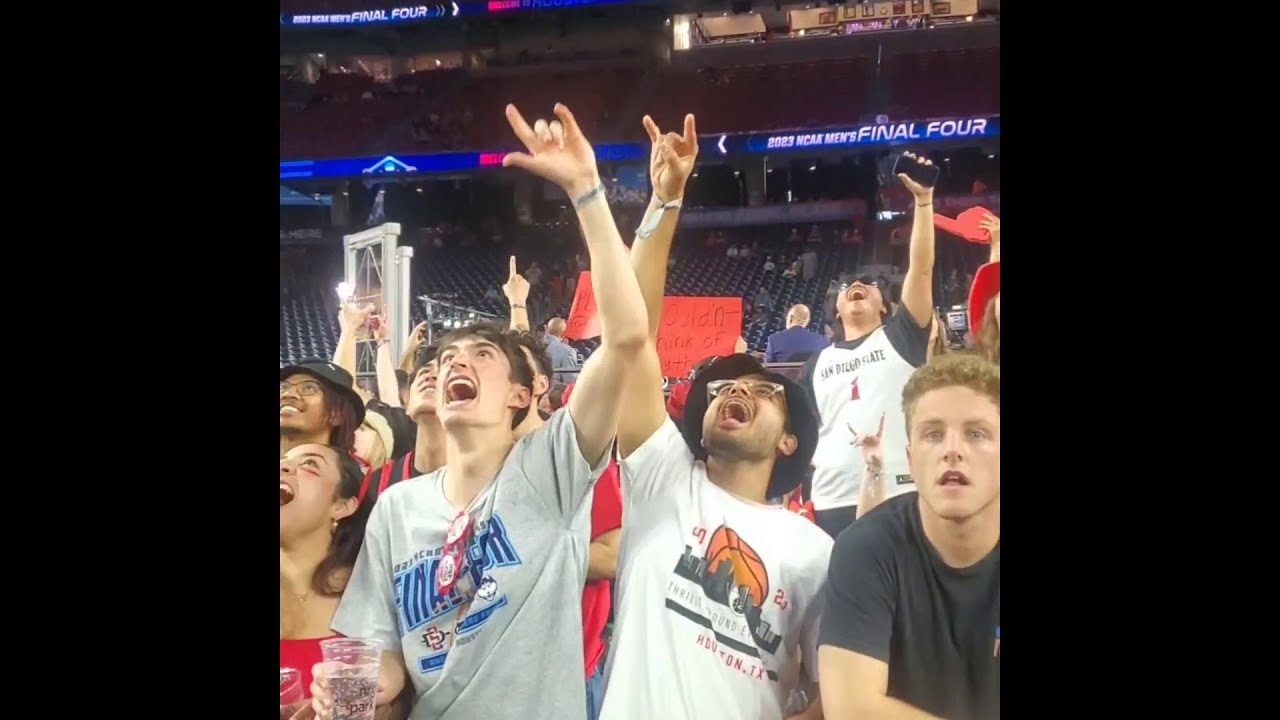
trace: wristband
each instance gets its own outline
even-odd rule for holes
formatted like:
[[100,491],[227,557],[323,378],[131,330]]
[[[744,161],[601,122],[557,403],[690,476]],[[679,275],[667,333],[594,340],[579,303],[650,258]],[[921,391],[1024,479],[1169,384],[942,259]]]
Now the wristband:
[[596,187],[582,195],[574,201],[576,210],[581,210],[598,196],[605,192],[605,187],[603,183],[599,183]]
[[654,195],[650,203],[651,206],[656,205],[655,211],[646,222],[645,220],[636,231],[636,236],[641,239],[647,239],[655,232],[664,214],[668,210],[672,210],[682,208],[682,198],[678,198],[672,201],[664,203]]

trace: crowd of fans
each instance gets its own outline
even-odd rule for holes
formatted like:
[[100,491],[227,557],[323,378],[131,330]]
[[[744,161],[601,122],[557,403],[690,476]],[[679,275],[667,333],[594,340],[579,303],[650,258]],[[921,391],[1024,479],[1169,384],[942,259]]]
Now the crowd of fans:
[[[322,659],[321,641],[339,636],[376,642],[381,651],[374,702],[377,718],[816,718],[891,717],[999,718],[999,218],[986,215],[990,261],[977,270],[968,290],[969,349],[950,348],[936,310],[933,187],[899,175],[914,204],[907,264],[889,276],[855,272],[830,290],[831,316],[816,332],[808,306],[786,307],[786,329],[769,336],[763,358],[747,352],[703,359],[687,378],[663,378],[656,343],[684,188],[698,158],[694,117],[687,115],[681,132],[663,132],[646,116],[643,125],[654,147],[650,170],[653,193],[627,252],[587,138],[569,108],[557,104],[554,119],[529,123],[513,105],[506,108],[508,124],[525,151],[507,155],[504,164],[562,187],[577,217],[585,249],[572,265],[590,269],[602,329],[598,346],[585,363],[562,340],[563,318],[533,334],[530,295],[557,277],[533,262],[520,274],[513,256],[498,294],[510,313],[508,325],[476,324],[454,329],[430,344],[416,326],[400,359],[391,357],[389,328],[372,306],[343,302],[335,355],[281,367],[281,718],[353,717],[336,681],[345,668]],[[355,345],[367,333],[376,342],[376,398],[354,387]],[[811,279],[815,272],[797,227],[784,242],[803,250],[785,270]],[[952,300],[966,277],[959,268],[942,287]],[[804,362],[798,373],[781,372],[776,362]],[[756,310],[782,312],[761,297]]]

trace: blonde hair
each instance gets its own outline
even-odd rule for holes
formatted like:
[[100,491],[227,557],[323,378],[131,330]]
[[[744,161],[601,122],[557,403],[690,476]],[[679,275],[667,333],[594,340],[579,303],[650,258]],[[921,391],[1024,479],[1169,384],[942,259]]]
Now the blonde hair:
[[999,411],[1000,405],[1000,370],[998,365],[977,354],[963,352],[946,354],[931,360],[912,374],[903,390],[903,408],[909,437],[913,413],[920,398],[929,392],[950,387],[965,387],[991,400]]
[[389,450],[383,438],[384,432],[375,424],[370,422],[370,416],[376,416],[375,422],[380,422],[385,428],[386,434],[390,436],[390,428],[385,419],[373,412],[366,412],[366,418],[360,427],[372,433],[373,438],[366,457],[363,458],[373,470],[380,468],[389,461]]
[[998,295],[993,295],[988,301],[985,308],[982,321],[975,337],[975,349],[987,360],[998,365],[1000,361],[1000,330],[999,323],[995,310],[995,305]]

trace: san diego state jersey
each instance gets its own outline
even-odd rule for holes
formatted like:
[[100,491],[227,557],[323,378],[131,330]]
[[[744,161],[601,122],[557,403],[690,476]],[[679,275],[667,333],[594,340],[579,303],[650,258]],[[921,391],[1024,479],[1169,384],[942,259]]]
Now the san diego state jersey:
[[821,422],[818,445],[813,458],[812,500],[816,511],[856,505],[865,465],[859,447],[854,445],[855,435],[875,434],[883,414],[884,428],[882,437],[886,498],[915,490],[906,455],[907,436],[902,404],[902,390],[914,370],[926,361],[929,329],[919,327],[903,307],[883,325],[864,337],[825,348],[805,364],[803,382],[810,391]]

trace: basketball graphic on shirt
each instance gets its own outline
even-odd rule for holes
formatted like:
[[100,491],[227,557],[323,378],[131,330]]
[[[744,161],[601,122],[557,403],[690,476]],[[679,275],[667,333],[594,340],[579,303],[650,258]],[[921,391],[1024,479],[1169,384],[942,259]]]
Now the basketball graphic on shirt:
[[[699,526],[690,528],[691,543],[686,545],[673,570],[678,582],[690,582],[700,588],[709,604],[722,606],[742,618],[754,647],[743,652],[760,658],[758,652],[775,654],[784,639],[763,616],[766,599],[771,597],[770,583],[766,566],[760,554],[732,528],[722,525],[708,535],[706,528]],[[687,598],[677,602],[668,597],[667,607],[689,618],[701,617],[707,621],[698,623],[705,627],[714,627],[709,607],[700,603],[693,606],[687,605]],[[713,630],[715,638],[722,643],[727,635],[722,637],[719,630]]]
[[731,528],[720,526],[710,537],[706,552],[707,574],[712,577],[733,578],[726,589],[730,606],[739,613],[744,612],[747,601],[756,607],[762,607],[768,594],[768,578],[765,566],[758,553]]

